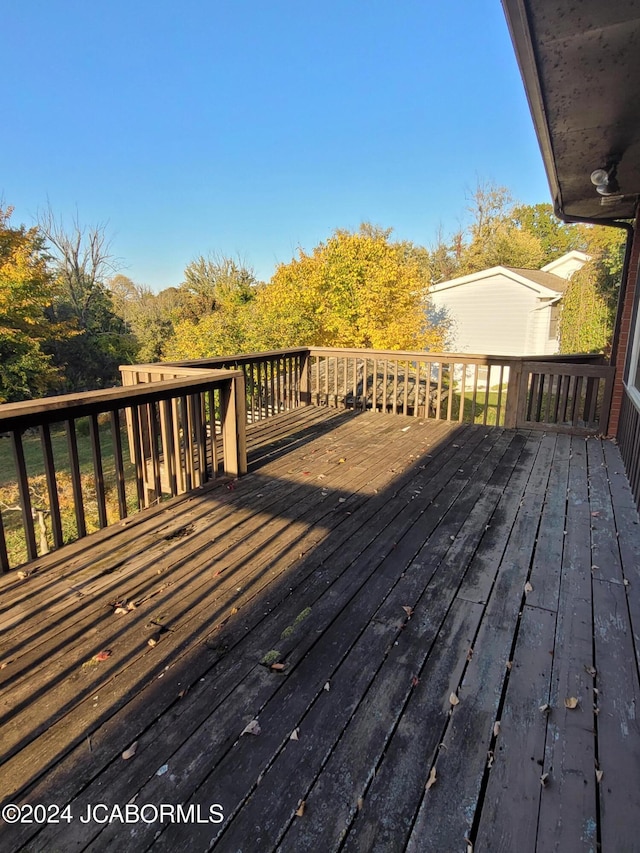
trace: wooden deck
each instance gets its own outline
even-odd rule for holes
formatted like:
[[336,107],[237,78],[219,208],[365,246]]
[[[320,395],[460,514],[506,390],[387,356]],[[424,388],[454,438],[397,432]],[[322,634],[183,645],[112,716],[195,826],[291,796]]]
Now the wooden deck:
[[[534,852],[639,851],[640,744],[638,662],[640,635],[640,527],[616,446],[608,441],[307,408],[250,429],[250,472],[245,478],[180,498],[40,560],[27,579],[12,574],[0,580],[1,803],[44,804],[57,823],[17,823],[0,825],[0,850],[57,851],[292,851]],[[153,821],[159,804],[166,804],[163,821]]]

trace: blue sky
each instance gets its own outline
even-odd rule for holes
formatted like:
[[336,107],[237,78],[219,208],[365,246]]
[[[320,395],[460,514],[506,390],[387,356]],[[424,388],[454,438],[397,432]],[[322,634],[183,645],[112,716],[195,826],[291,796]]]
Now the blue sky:
[[47,203],[69,225],[76,213],[83,225],[105,224],[125,275],[156,290],[180,283],[185,265],[198,255],[213,252],[242,257],[264,281],[301,246],[309,251],[336,228],[356,228],[362,220],[394,229],[395,236],[429,246],[440,225],[446,235],[463,225],[466,197],[479,178],[508,186],[523,203],[549,202],[549,192],[500,0],[461,0],[456,4],[425,0],[261,0],[173,0],[110,0],[92,4],[75,0],[19,0],[4,8],[1,38],[3,63],[0,198],[16,209],[12,222],[30,224]]

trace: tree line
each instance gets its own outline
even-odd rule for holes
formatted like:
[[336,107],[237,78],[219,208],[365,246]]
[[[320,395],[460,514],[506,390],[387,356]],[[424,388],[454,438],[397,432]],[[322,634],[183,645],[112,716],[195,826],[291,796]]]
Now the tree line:
[[588,253],[592,260],[573,277],[563,299],[560,333],[561,352],[606,350],[610,338],[622,266],[623,236],[618,229],[563,224],[553,216],[550,204],[517,205],[506,188],[479,184],[469,201],[469,225],[448,237],[438,234],[429,247],[394,239],[391,230],[364,223],[357,231],[337,230],[310,252],[300,249],[291,262],[280,264],[269,282],[259,282],[250,268],[240,260],[217,254],[201,255],[187,265],[182,282],[157,293],[120,273],[103,226],[86,228],[76,221],[67,230],[49,209],[32,228],[11,223],[12,209],[0,207],[0,403],[117,385],[119,364],[195,358],[304,345],[439,351],[447,348],[448,317],[434,310],[428,297],[431,284],[500,264],[520,268],[537,269],[574,248]]

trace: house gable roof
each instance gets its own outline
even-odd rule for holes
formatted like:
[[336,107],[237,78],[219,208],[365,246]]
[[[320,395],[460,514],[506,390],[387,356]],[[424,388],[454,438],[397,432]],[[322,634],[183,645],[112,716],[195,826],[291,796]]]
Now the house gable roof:
[[457,287],[472,283],[478,282],[501,275],[517,284],[536,291],[540,298],[552,298],[560,296],[566,289],[568,282],[564,279],[552,273],[536,270],[513,268],[499,265],[491,268],[439,283],[430,287],[430,294],[436,294]]

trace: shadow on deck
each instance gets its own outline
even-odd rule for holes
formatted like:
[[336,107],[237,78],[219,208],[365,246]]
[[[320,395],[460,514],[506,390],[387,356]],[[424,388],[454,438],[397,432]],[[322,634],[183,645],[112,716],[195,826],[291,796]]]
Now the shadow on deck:
[[257,425],[250,430],[250,474],[236,482],[201,490],[45,557],[27,579],[0,579],[2,769],[0,802],[46,806],[26,822],[0,826],[2,851],[109,850],[326,851],[481,851],[603,850],[608,853],[638,849],[635,809],[640,782],[637,639],[640,629],[640,537],[636,513],[616,446],[607,441],[308,408]]

